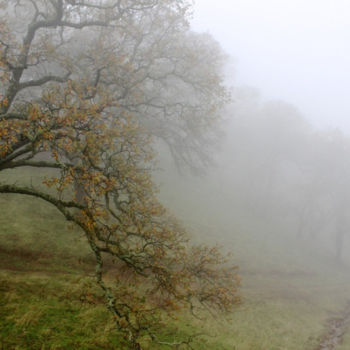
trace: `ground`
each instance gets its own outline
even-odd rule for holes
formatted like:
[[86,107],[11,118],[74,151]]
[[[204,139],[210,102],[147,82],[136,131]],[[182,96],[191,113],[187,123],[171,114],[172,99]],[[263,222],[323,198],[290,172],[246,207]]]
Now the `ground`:
[[[119,335],[114,329],[99,289],[95,286],[93,276],[94,264],[81,233],[67,224],[54,208],[48,207],[43,201],[21,196],[9,195],[0,197],[0,343],[4,349],[124,349]],[[274,248],[268,249],[264,243],[238,231],[233,234],[227,233],[227,227],[216,226],[215,240],[224,245],[225,249],[232,251],[234,262],[240,266],[242,281],[241,295],[243,301],[229,316],[205,315],[205,321],[195,320],[185,314],[179,315],[179,320],[169,320],[169,327],[177,326],[184,335],[199,331],[208,335],[195,345],[195,349],[232,350],[315,350],[327,332],[327,320],[340,313],[350,300],[350,281],[347,268],[337,266],[330,260],[300,255],[300,259],[294,259],[295,254],[288,254],[288,249],[283,250],[277,243]],[[193,230],[196,238],[210,242],[214,240],[210,227],[201,227],[199,223]],[[342,350],[350,349],[350,335],[345,333],[343,344],[337,349]],[[266,254],[256,254],[262,251]]]

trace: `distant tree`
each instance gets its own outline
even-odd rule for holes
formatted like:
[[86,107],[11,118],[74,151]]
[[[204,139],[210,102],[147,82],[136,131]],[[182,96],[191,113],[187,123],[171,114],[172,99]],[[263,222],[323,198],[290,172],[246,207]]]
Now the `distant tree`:
[[324,179],[324,187],[323,191],[328,198],[330,208],[331,220],[333,228],[332,231],[332,237],[334,244],[335,257],[338,262],[342,261],[345,242],[350,230],[350,217],[348,209],[350,204],[350,191],[349,187],[350,169],[350,145],[348,137],[338,130],[332,130],[322,135],[323,147],[322,158],[322,176]]
[[[303,167],[306,160],[305,149],[308,145],[310,127],[300,114],[295,107],[281,101],[261,102],[255,91],[250,89],[237,90],[234,97],[235,103],[232,107],[233,119],[230,132],[231,137],[227,147],[230,151],[226,152],[230,158],[231,173],[230,177],[232,184],[238,183],[232,196],[238,197],[238,193],[242,194],[242,200],[254,211],[261,212],[265,217],[268,211],[272,211],[273,215],[287,206],[289,201],[287,197],[295,192],[289,187],[294,186],[299,171],[299,167]],[[226,158],[224,165],[229,162]]]
[[348,209],[350,201],[349,184],[350,167],[349,156],[350,156],[349,141],[340,131],[334,130],[328,130],[330,131],[314,133],[310,139],[310,147],[305,150],[306,162],[300,162],[301,175],[297,193],[298,195],[298,200],[297,204],[299,209],[298,234],[299,238],[303,236],[314,241],[320,240],[326,234],[329,236],[327,240],[335,254],[335,258],[339,263],[342,259],[345,242],[350,226],[350,220]]
[[[9,183],[0,183],[0,193],[13,193],[37,197],[55,206],[66,219],[74,223],[83,230],[97,261],[96,276],[116,325],[132,349],[142,349],[142,338],[173,347],[190,345],[190,339],[179,339],[170,344],[159,338],[162,313],[172,313],[187,306],[194,310],[201,305],[228,311],[237,301],[238,278],[235,267],[228,265],[216,247],[190,246],[186,232],[158,201],[151,178],[154,138],[160,138],[167,144],[178,164],[199,165],[208,161],[206,147],[215,136],[220,107],[227,101],[227,92],[222,83],[219,72],[223,56],[214,40],[190,32],[187,21],[188,1],[162,0],[10,0],[1,2],[0,45],[0,171],[30,167],[34,169],[55,169],[55,175],[46,176],[43,187],[27,187]],[[106,255],[115,257],[118,274],[115,281],[105,281],[103,265]]]

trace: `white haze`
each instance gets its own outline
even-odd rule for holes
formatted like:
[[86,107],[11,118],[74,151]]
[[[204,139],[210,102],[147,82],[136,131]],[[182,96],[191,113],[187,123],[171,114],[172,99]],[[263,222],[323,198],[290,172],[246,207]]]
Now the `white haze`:
[[227,53],[235,59],[234,85],[250,85],[258,88],[266,99],[282,99],[295,105],[315,126],[323,128],[331,127],[341,129],[346,135],[350,132],[350,2],[345,0],[217,0],[197,0],[192,23],[194,29],[200,31],[208,31],[218,40]]

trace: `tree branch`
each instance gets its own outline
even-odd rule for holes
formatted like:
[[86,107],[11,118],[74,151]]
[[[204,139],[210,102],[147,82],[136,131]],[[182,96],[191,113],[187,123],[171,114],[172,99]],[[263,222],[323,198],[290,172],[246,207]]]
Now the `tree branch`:
[[7,193],[20,194],[27,195],[35,197],[40,198],[52,204],[58,208],[66,217],[69,216],[69,220],[73,220],[72,215],[65,209],[70,208],[84,209],[85,207],[74,201],[63,201],[57,198],[46,193],[32,188],[26,187],[21,187],[14,185],[0,185],[0,193]]
[[27,116],[28,115],[18,113],[14,113],[12,112],[10,113],[0,114],[0,119],[11,120],[26,120]]
[[14,161],[8,162],[2,165],[0,165],[0,170],[11,169],[21,167],[26,167],[49,168],[60,169],[64,169],[69,166],[72,166],[69,164],[57,163],[45,161],[34,161],[24,160],[20,160],[18,161]]
[[48,75],[43,77],[39,79],[34,80],[30,80],[22,83],[19,83],[18,87],[18,91],[30,87],[35,87],[43,85],[46,83],[53,81],[62,83],[67,82],[68,79],[71,73],[72,72],[68,72],[65,76],[61,77],[60,76]]

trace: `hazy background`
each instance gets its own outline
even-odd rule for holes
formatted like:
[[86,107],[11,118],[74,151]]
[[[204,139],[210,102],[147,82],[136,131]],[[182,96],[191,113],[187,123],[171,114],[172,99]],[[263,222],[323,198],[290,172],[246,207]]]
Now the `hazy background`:
[[197,0],[195,4],[193,23],[194,30],[210,32],[234,60],[234,85],[250,85],[258,88],[267,99],[282,99],[295,105],[316,127],[339,127],[345,134],[350,134],[350,101],[349,97],[350,85],[350,2],[345,0],[215,0]]
[[[233,102],[220,112],[224,120],[221,127],[206,123],[206,107],[212,107],[205,98],[197,99],[196,89],[188,89],[177,79],[159,78],[171,89],[164,89],[162,84],[135,84],[136,92],[127,96],[126,106],[135,100],[139,106],[139,92],[170,107],[186,102],[190,107],[184,118],[177,108],[164,109],[164,116],[153,109],[135,109],[135,116],[158,138],[154,145],[158,162],[153,174],[161,201],[179,220],[189,232],[192,242],[203,244],[218,244],[221,250],[232,254],[232,262],[239,267],[242,283],[239,292],[243,301],[227,319],[206,317],[204,328],[188,321],[188,315],[179,313],[180,332],[188,328],[201,334],[209,334],[207,348],[211,350],[235,349],[244,350],[278,349],[295,350],[327,349],[350,350],[350,330],[344,330],[350,323],[350,102],[348,97],[350,50],[350,1],[332,0],[196,0],[193,22],[194,32],[210,32],[231,58],[225,72],[225,79],[233,88]],[[83,234],[67,226],[67,222],[42,200],[9,194],[0,198],[0,339],[25,349],[38,349],[44,339],[49,348],[78,349],[77,342],[82,342],[84,349],[110,342],[108,318],[91,278],[95,263]],[[221,51],[208,36],[192,33],[182,46],[182,36],[175,35],[175,40],[164,40],[154,55],[177,52],[184,60],[183,81],[211,76],[221,70]],[[43,178],[57,174],[46,169],[1,170],[0,181],[41,188]],[[137,33],[151,32],[150,41],[156,43],[163,34],[162,30],[144,30],[143,20],[136,25]],[[125,43],[123,34],[118,40],[128,56],[130,47],[137,47],[137,37],[132,36]],[[130,67],[122,63],[115,73],[121,82],[128,81]],[[150,68],[153,74],[167,71],[167,63],[160,64],[155,59]],[[148,44],[141,48],[140,62],[148,62]],[[179,163],[175,163],[169,143],[178,150]],[[332,339],[329,347],[323,347],[319,340],[326,339],[329,333]],[[192,56],[193,47],[205,39],[205,45]],[[76,51],[85,50],[87,41],[82,37],[81,44],[75,46]],[[210,166],[203,166],[198,155],[208,156]],[[214,91],[204,78],[205,93]],[[117,80],[118,90],[127,88]],[[147,27],[154,24],[146,18]],[[203,344],[193,349],[203,349]]]

